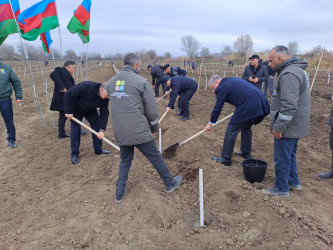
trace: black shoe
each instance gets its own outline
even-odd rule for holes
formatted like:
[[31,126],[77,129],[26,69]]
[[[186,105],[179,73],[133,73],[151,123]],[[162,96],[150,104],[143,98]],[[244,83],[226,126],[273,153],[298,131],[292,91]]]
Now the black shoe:
[[84,130],[82,128],[80,132],[81,134],[82,135],[86,135],[88,133]]
[[111,154],[111,151],[103,150],[99,153],[94,153],[98,155],[105,154]]
[[211,159],[216,161],[217,162],[222,164],[226,166],[231,166],[232,162],[231,159],[227,159],[223,157],[211,157]]
[[190,117],[184,117],[180,118],[181,121],[185,121],[190,120]]
[[58,137],[60,139],[67,138],[71,136],[68,134],[59,134]]
[[79,157],[77,156],[72,156],[72,158],[71,159],[73,165],[74,163],[74,165],[79,163]]
[[246,154],[240,151],[236,152],[236,155],[243,157],[245,159],[252,159],[252,158],[251,154]]

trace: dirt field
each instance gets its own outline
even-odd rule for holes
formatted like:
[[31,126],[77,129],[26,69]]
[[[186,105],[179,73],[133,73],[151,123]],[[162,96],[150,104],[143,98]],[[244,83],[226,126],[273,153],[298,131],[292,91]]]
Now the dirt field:
[[[260,192],[261,188],[272,188],[275,179],[273,159],[273,139],[269,132],[269,117],[253,128],[253,156],[269,163],[264,182],[251,184],[245,180],[241,164],[242,159],[234,154],[232,167],[226,167],[211,160],[210,156],[219,156],[227,123],[223,123],[179,148],[175,157],[165,160],[173,175],[180,174],[184,181],[178,190],[170,194],[166,193],[162,181],[146,159],[136,150],[129,178],[127,194],[121,204],[115,204],[115,183],[118,175],[119,153],[105,143],[104,148],[112,151],[112,155],[94,155],[91,136],[87,135],[81,138],[80,164],[73,166],[70,159],[70,139],[58,140],[57,129],[53,128],[46,102],[41,74],[34,73],[40,100],[48,127],[43,126],[35,109],[30,86],[21,72],[17,72],[23,83],[24,101],[21,108],[15,105],[14,115],[17,132],[17,149],[8,149],[3,121],[0,121],[0,205],[0,249],[70,249],[74,248],[101,249],[333,249],[333,181],[321,181],[315,176],[321,172],[327,172],[331,164],[331,153],[328,142],[329,128],[326,124],[331,107],[332,85],[327,86],[327,75],[325,71],[319,71],[312,93],[312,108],[310,134],[307,138],[300,140],[297,155],[302,191],[291,191],[288,198],[272,197]],[[192,100],[190,106],[191,120],[182,123],[172,110],[161,123],[163,135],[163,148],[184,140],[203,129],[209,119],[215,100],[214,94],[210,90],[204,91],[205,79],[202,75],[199,91]],[[198,227],[199,215],[198,192],[198,168],[203,168],[205,195],[205,228]],[[115,74],[110,62],[105,62],[89,72],[88,79],[99,82],[106,81]],[[115,143],[110,119],[105,136]],[[241,74],[243,68],[236,68],[234,72],[227,67],[226,76]],[[163,99],[159,104],[160,116],[165,110],[168,99]],[[232,112],[233,108],[226,104],[220,118]],[[48,79],[49,90],[53,90],[53,83]],[[56,124],[58,115],[55,111],[53,119]],[[234,150],[239,149],[239,137]],[[151,80],[147,72],[141,74]],[[213,73],[208,70],[207,75]]]

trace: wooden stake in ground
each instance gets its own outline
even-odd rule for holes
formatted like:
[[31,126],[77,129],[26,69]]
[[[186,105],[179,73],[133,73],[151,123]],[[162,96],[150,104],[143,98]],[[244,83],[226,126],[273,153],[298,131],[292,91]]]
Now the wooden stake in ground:
[[322,58],[325,51],[324,49],[321,54],[319,62],[315,73],[313,78],[310,90],[311,93],[314,83],[318,70],[319,69]]

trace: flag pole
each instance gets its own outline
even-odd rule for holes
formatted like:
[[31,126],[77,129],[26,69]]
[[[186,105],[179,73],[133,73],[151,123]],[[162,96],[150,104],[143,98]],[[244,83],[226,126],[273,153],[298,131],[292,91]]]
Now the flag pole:
[[58,26],[59,35],[60,43],[60,47],[61,59],[63,62],[63,55],[62,42],[61,35],[60,24],[58,15],[58,11],[56,1],[55,2],[56,10],[57,14]]
[[89,53],[88,47],[89,43],[88,41],[87,46],[86,61],[86,82],[87,80],[89,67],[88,66],[88,51]]
[[[40,115],[42,123],[43,123],[45,128],[46,126],[47,128],[43,113],[41,109],[39,100],[37,97],[37,92],[33,76],[31,66],[29,60],[27,48],[24,44],[22,38],[17,20],[14,12],[12,6],[11,0],[9,0],[10,5],[12,12],[16,25],[20,39],[20,40],[27,65],[28,65],[30,73],[32,80],[33,89],[32,90],[32,94],[34,98],[34,105],[38,114]],[[36,104],[35,100],[37,100],[38,104],[38,107]],[[30,84],[32,83],[28,80],[28,81]],[[24,66],[25,68],[25,65]]]

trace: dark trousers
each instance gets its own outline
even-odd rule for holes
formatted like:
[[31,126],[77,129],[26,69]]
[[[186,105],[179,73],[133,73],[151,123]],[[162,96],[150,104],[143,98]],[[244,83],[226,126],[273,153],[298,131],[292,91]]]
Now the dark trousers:
[[167,188],[175,184],[175,180],[171,175],[166,165],[160,152],[157,148],[154,139],[149,142],[137,145],[125,146],[120,146],[120,150],[121,160],[119,168],[119,174],[118,179],[116,183],[116,188],[117,186],[116,193],[118,195],[122,195],[125,190],[129,172],[133,158],[134,154],[134,146],[147,158],[157,171],[164,183]]
[[231,125],[229,124],[227,127],[225,134],[223,146],[222,151],[222,155],[220,156],[227,158],[227,159],[231,159],[234,148],[235,143],[238,133],[241,132],[241,144],[240,151],[246,154],[251,154],[252,136],[252,131],[251,129],[253,125],[256,118],[250,120]]
[[[159,95],[159,89],[161,84],[161,80],[160,78],[156,80],[155,85],[155,97],[158,97]],[[164,96],[165,90],[165,84],[162,84],[162,88],[163,94]]]
[[197,87],[195,88],[189,89],[184,92],[181,92],[180,97],[181,95],[180,102],[181,114],[185,117],[189,117],[189,105],[190,101],[197,89]]
[[65,116],[65,112],[63,111],[59,111],[58,129],[58,134],[60,135],[64,135],[65,133],[65,125],[67,118]]
[[[80,144],[81,130],[81,126],[77,123],[75,121],[71,121],[71,146],[72,156],[79,156],[80,151],[79,150]],[[81,121],[83,120],[83,117],[88,121],[92,129],[98,132],[100,128],[99,120],[99,116],[96,109],[95,113],[94,111],[88,114],[83,115],[79,113],[74,112],[74,117]],[[98,139],[96,135],[92,134],[93,143],[94,151],[98,154],[102,152],[102,140]]]
[[7,140],[10,142],[15,142],[16,140],[16,132],[13,120],[13,113],[12,100],[11,98],[9,99],[4,101],[0,101],[0,111],[4,121],[7,131],[7,136],[8,134]]
[[252,84],[256,87],[262,92],[262,82],[260,83],[254,83]]

